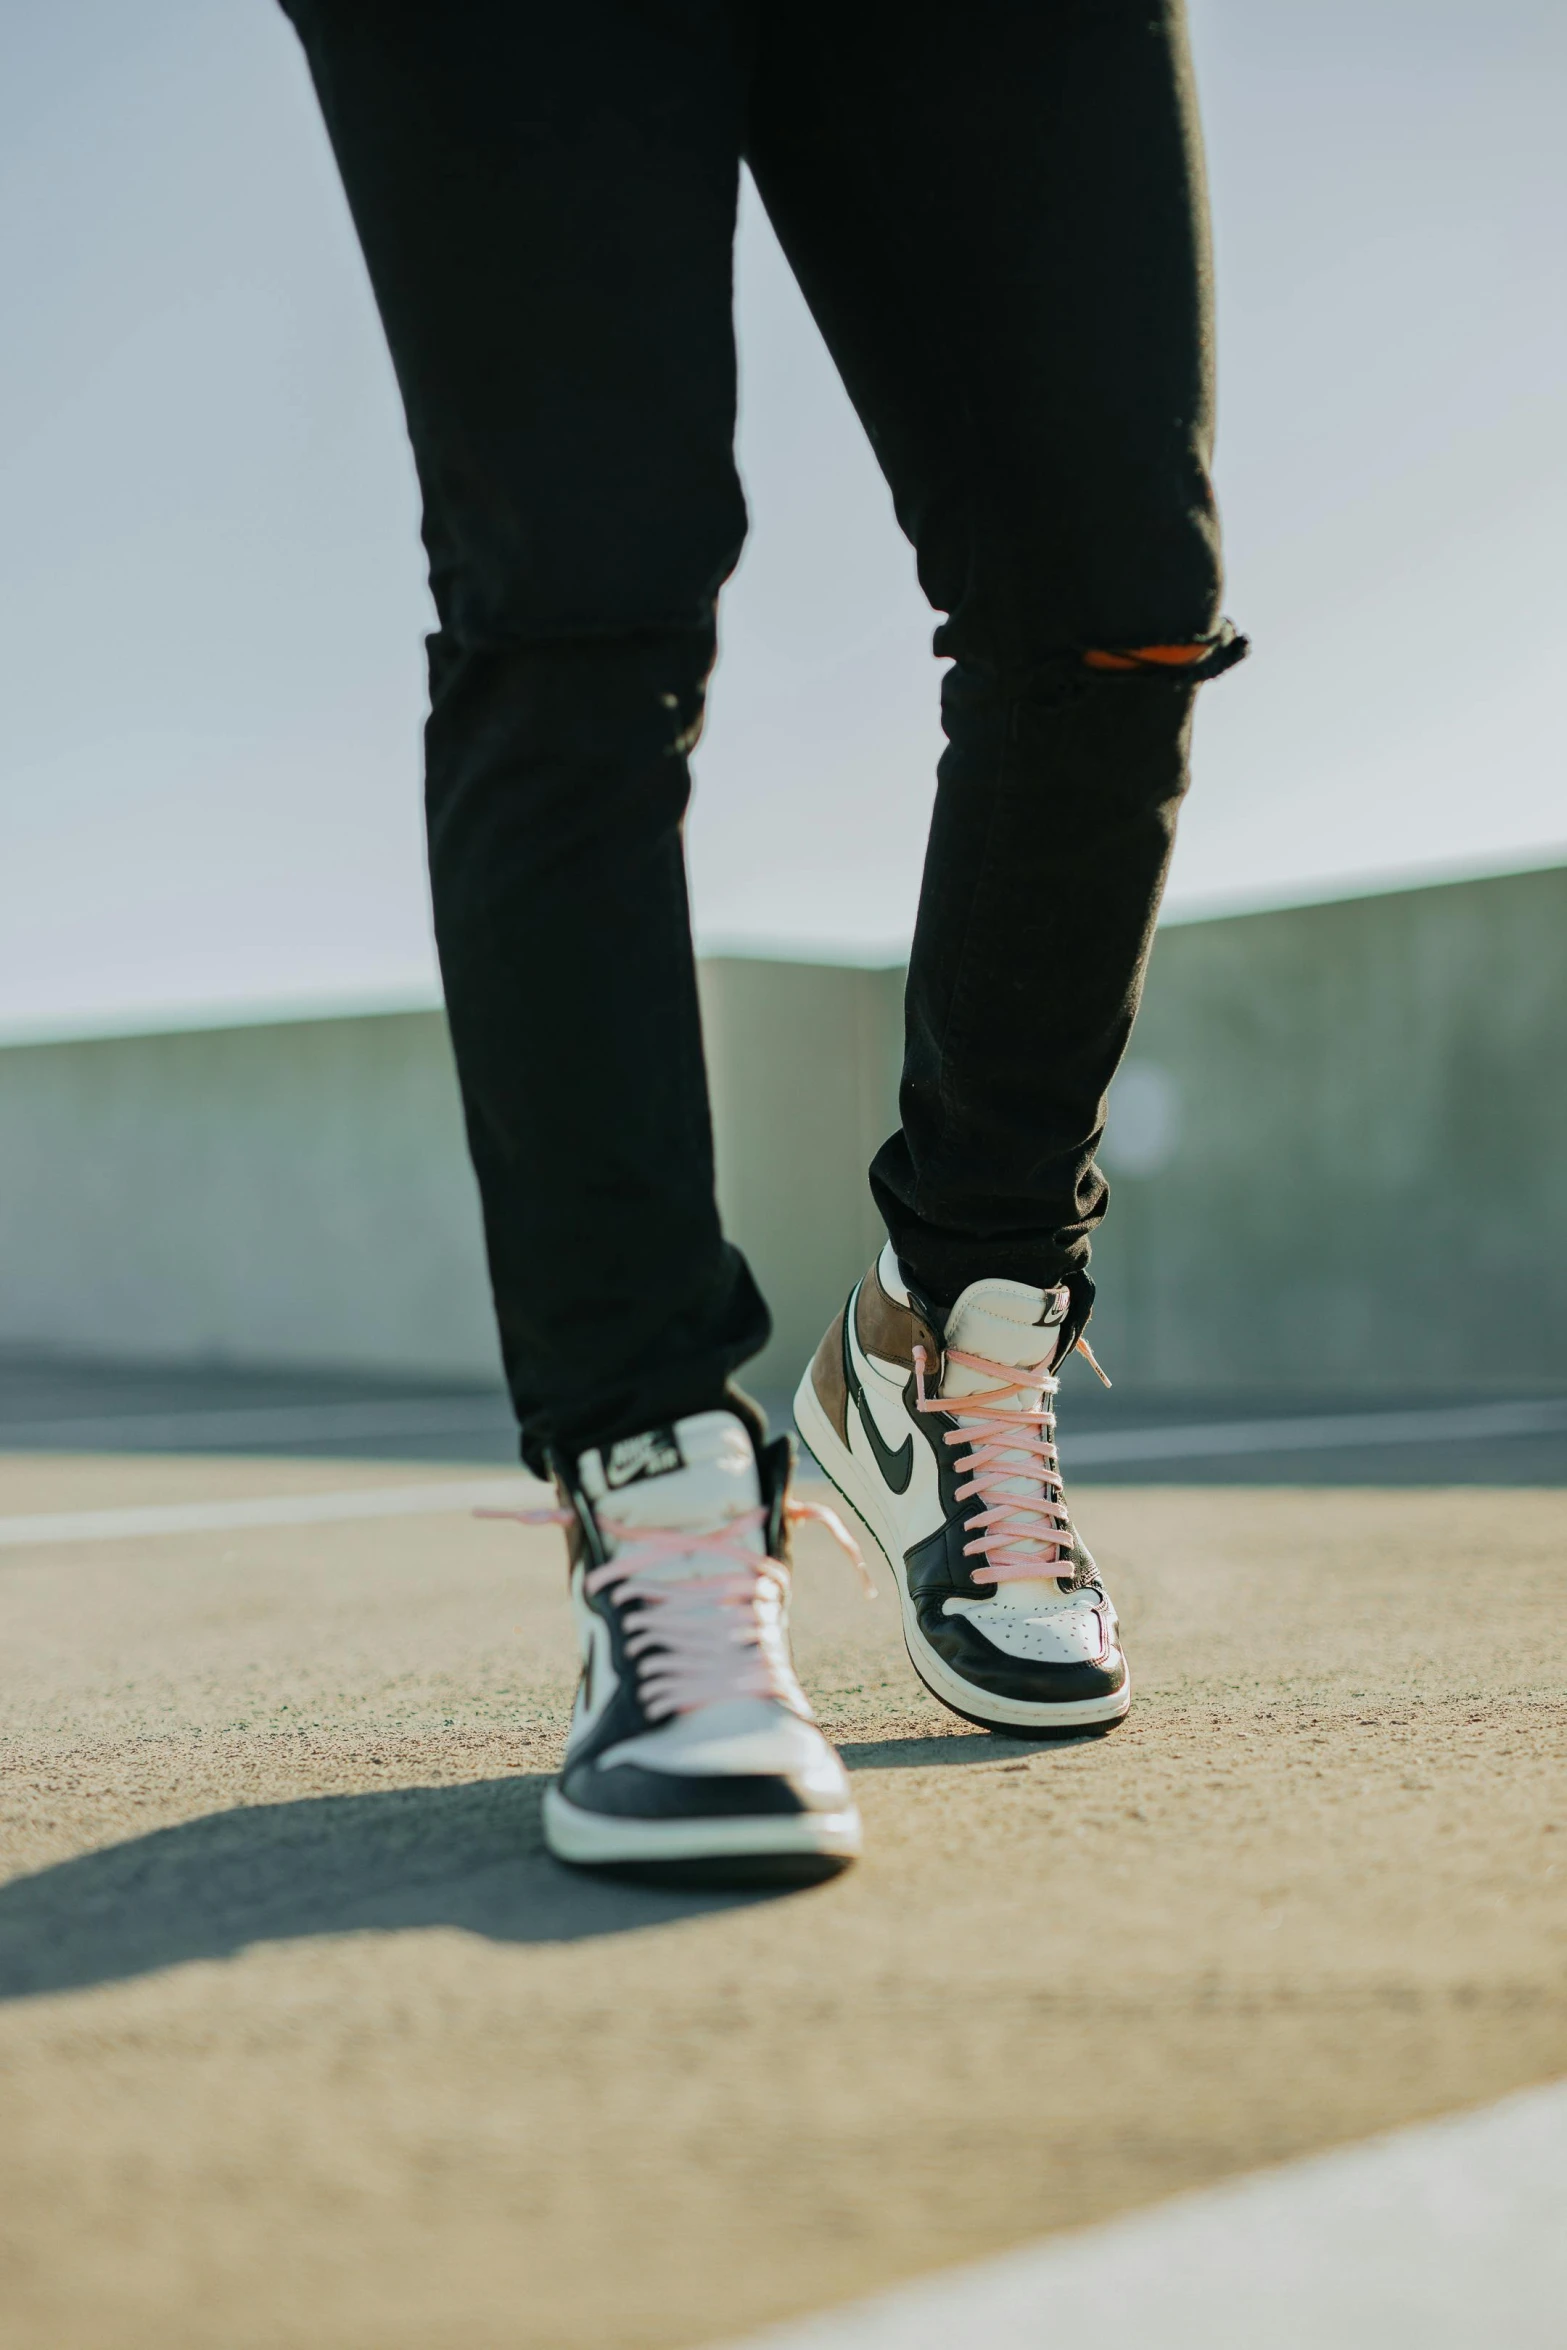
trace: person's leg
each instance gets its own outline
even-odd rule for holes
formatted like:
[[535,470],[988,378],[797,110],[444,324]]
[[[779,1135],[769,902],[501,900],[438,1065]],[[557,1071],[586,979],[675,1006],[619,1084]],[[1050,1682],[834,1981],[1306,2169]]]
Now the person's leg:
[[1130,1032],[1182,791],[1194,685],[1245,649],[1218,617],[1217,532],[1206,470],[1211,420],[1206,244],[1198,140],[1179,8],[1167,0],[982,0],[958,13],[927,0],[871,0],[848,12],[814,4],[771,21],[758,69],[748,146],[762,195],[882,462],[941,625],[946,735],[910,972],[900,1129],[877,1154],[870,1179],[891,1239],[828,1333],[795,1398],[801,1433],[887,1551],[915,1669],[943,1703],[989,1728],[1042,1733],[1119,1720],[1131,1695],[1114,1609],[1067,1510],[1054,1448],[1055,1371],[1088,1317],[1088,1239],[1107,1197],[1094,1161],[1107,1087]]
[[733,460],[732,235],[748,60],[744,16],[721,0],[593,0],[545,11],[502,0],[292,0],[388,335],[419,473],[439,631],[431,641],[427,797],[435,924],[507,1370],[532,1465],[720,1402],[728,1373],[766,1341],[767,1310],[718,1220],[680,828],[714,640],[714,600],[742,545],[746,515]]
[[759,1417],[725,1379],[767,1336],[766,1308],[719,1227],[680,834],[712,645],[714,600],[741,544],[745,515],[732,459],[731,249],[746,76],[746,9],[721,0],[586,0],[552,11],[491,0],[293,0],[388,332],[421,479],[439,632],[432,642],[427,802],[436,926],[508,1373],[530,1464],[555,1476],[584,1665],[561,1774],[543,1804],[548,1848],[571,1863],[744,1880],[826,1874],[859,1850],[859,1822],[843,1767],[817,1728],[788,1653],[789,1440],[765,1444]]
[[[1242,649],[1220,621],[1217,530],[1207,471],[1212,413],[1208,259],[1200,148],[1181,12],[1170,0],[982,1],[957,15],[929,0],[874,0],[847,12],[816,4],[772,20],[759,63],[747,149],[765,204],[882,462],[954,665],[943,685],[944,752],[908,985],[902,1126],[876,1157],[871,1180],[900,1261],[930,1298],[949,1302],[978,1275],[1073,1286],[1075,1324],[1087,1310],[1089,1237],[1107,1198],[1094,1158],[1108,1088],[1134,1015],[1182,790],[1195,679],[1227,665]],[[1142,647],[1180,649],[1171,661],[1105,661]]]

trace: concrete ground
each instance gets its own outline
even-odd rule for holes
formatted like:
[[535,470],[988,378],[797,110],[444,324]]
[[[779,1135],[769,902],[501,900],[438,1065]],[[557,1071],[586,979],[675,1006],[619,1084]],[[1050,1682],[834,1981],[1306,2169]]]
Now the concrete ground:
[[[556,1535],[473,1518],[456,1469],[451,1514],[343,1516],[438,1476],[427,1463],[20,1452],[0,1461],[0,2341],[20,2350],[647,2350],[712,2342],[1299,2156],[1480,2103],[1567,2072],[1566,1495],[1550,1489],[1094,1487],[1080,1514],[1122,1602],[1140,1694],[1113,1736],[1037,1747],[971,1733],[911,1682],[889,1596],[870,1606],[822,1536],[802,1542],[798,1642],[805,1678],[856,1774],[869,1857],[841,1881],[784,1899],[702,1900],[581,1881],[541,1856],[536,1825],[573,1678]],[[116,1516],[247,1499],[295,1520],[228,1527]],[[62,1512],[107,1513],[63,1543],[19,1523]]]

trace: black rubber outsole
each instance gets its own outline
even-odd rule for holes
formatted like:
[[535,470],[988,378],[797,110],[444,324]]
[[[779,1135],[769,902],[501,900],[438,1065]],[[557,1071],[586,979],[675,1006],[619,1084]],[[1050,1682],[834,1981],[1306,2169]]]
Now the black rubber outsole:
[[706,1858],[588,1863],[557,1859],[580,1874],[646,1886],[693,1891],[758,1891],[799,1889],[829,1880],[853,1864],[853,1856],[802,1853],[800,1854],[724,1855]]
[[1081,1723],[1036,1727],[995,1722],[967,1712],[933,1689],[921,1678],[921,1685],[948,1711],[983,1731],[1000,1738],[1033,1743],[1062,1743],[1102,1737],[1122,1726],[1129,1717],[1127,1712],[1099,1723]]

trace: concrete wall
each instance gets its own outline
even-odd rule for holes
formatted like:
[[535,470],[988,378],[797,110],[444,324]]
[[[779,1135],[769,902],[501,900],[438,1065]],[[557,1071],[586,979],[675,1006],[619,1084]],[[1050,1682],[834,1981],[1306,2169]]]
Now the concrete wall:
[[1567,868],[1163,929],[1156,943],[1143,1015],[1114,1097],[1107,1146],[1114,1202],[1094,1259],[1103,1302],[1095,1346],[1138,1387],[1420,1389],[1567,1384]]
[[[461,1376],[498,1376],[477,1211],[443,1016],[412,1012],[0,1049],[0,1345],[43,1344],[105,1355],[328,1364]],[[724,959],[704,965],[702,979],[723,1207],[775,1302],[777,1334],[756,1375],[782,1383],[879,1243],[863,1174],[866,1159],[894,1121],[901,973]]]
[[[1143,1019],[1114,1098],[1106,1150],[1115,1201],[1095,1256],[1102,1294],[1095,1342],[1126,1388],[1296,1389],[1567,1385],[1567,869],[1165,929],[1157,942]],[[104,1354],[335,1364],[458,1376],[496,1371],[475,1205],[443,1019],[428,1012],[8,1048],[0,1052],[0,1344],[44,1343]],[[724,1212],[774,1303],[778,1333],[754,1374],[766,1385],[789,1380],[878,1241],[863,1166],[895,1118],[901,973],[724,958],[701,972]]]
[[466,1160],[444,1017],[417,1012],[18,1047],[0,1053],[0,1344],[41,1342],[106,1355],[350,1365],[498,1377],[473,1184]]
[[868,1160],[897,1122],[897,1088],[902,1045],[903,972],[737,959],[709,961],[702,970],[703,1019],[711,1074],[720,1204],[727,1228],[746,1251],[773,1310],[774,1339],[750,1372],[760,1384],[791,1385],[850,1286],[878,1251],[885,1236],[865,1182]]

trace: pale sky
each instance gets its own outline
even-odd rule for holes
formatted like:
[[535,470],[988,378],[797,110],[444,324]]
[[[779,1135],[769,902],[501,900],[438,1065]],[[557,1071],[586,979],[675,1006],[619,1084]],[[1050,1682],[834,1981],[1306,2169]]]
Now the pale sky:
[[[434,989],[419,826],[420,640],[428,621],[412,479],[389,369],[292,33],[267,0],[58,0],[8,17],[0,82],[0,291],[8,328],[0,404],[0,808],[0,1032],[45,1031],[276,1006],[428,999]],[[1200,0],[1194,14],[1217,219],[1221,368],[1219,484],[1230,549],[1229,609],[1257,642],[1253,662],[1205,694],[1170,911],[1303,899],[1429,873],[1506,868],[1566,855],[1567,311],[1563,298],[1567,12],[1558,0]],[[877,471],[755,203],[739,241],[742,443],[753,538],[722,612],[723,658],[699,760],[691,851],[700,931],[706,943],[891,957],[911,925],[937,734],[931,623]]]

